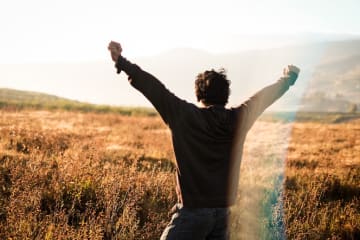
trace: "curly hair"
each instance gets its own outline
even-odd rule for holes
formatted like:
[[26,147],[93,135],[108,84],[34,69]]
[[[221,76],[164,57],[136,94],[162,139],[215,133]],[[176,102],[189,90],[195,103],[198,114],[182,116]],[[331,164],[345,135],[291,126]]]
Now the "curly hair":
[[195,81],[195,93],[198,101],[202,102],[206,105],[212,105],[216,104],[225,106],[228,101],[228,98],[230,94],[230,80],[228,80],[226,74],[226,70],[222,68],[218,71],[211,69],[210,71],[206,71],[197,75],[197,79]]

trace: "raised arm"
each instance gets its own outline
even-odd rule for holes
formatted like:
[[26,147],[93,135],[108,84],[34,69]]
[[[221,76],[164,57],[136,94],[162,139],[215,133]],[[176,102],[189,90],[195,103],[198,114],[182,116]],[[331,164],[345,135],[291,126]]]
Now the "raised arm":
[[298,76],[300,70],[296,66],[290,65],[288,67],[284,68],[283,72],[283,76],[276,82],[264,88],[255,94],[242,104],[238,107],[239,111],[242,111],[242,115],[247,119],[244,119],[245,129],[249,130],[258,117],[272,104],[284,94],[295,82]]
[[186,102],[177,97],[166,88],[159,80],[149,73],[143,70],[138,66],[128,61],[128,60],[121,56],[122,49],[119,43],[114,42],[110,42],[108,48],[111,54],[112,60],[116,63],[115,66],[117,69],[117,73],[124,71],[128,76],[129,81],[133,87],[140,91],[153,105],[159,113],[165,122],[170,125],[179,117],[180,106]]

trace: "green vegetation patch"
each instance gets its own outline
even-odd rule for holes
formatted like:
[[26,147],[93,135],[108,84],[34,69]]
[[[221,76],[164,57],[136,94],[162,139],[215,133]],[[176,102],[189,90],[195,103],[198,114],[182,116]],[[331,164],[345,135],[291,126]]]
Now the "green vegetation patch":
[[266,112],[260,116],[260,120],[264,121],[277,122],[306,122],[327,123],[340,123],[349,121],[357,119],[360,119],[360,112]]
[[82,102],[68,99],[46,94],[34,92],[22,91],[10,89],[6,89],[2,88],[0,91],[0,109],[13,110],[23,110],[27,109],[36,110],[56,110],[73,111],[84,112],[107,113],[114,113],[123,115],[134,116],[158,116],[155,110],[151,108],[141,107],[121,107],[105,105],[99,105],[87,103]]

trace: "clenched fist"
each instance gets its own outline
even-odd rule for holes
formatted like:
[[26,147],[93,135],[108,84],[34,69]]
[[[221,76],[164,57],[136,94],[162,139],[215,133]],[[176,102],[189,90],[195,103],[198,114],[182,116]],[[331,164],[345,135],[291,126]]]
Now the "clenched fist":
[[108,50],[110,51],[112,60],[115,62],[117,61],[122,52],[122,49],[120,43],[113,41],[111,41],[108,46]]
[[297,67],[293,65],[288,65],[287,67],[283,69],[283,73],[284,77],[289,77],[290,79],[290,85],[293,85],[297,79],[298,75],[299,75],[300,69]]

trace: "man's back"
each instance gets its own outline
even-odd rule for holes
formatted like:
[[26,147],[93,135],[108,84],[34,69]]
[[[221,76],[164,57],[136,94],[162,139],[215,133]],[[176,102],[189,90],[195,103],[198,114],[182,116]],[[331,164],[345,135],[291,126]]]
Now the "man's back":
[[200,108],[192,104],[183,104],[181,113],[176,122],[171,128],[173,144],[178,166],[178,183],[181,190],[179,197],[184,205],[188,207],[225,207],[231,205],[228,199],[228,182],[231,178],[229,175],[229,169],[231,165],[231,155],[232,145],[236,130],[237,122],[237,112],[233,109],[227,109],[221,106],[211,106],[204,108]]

